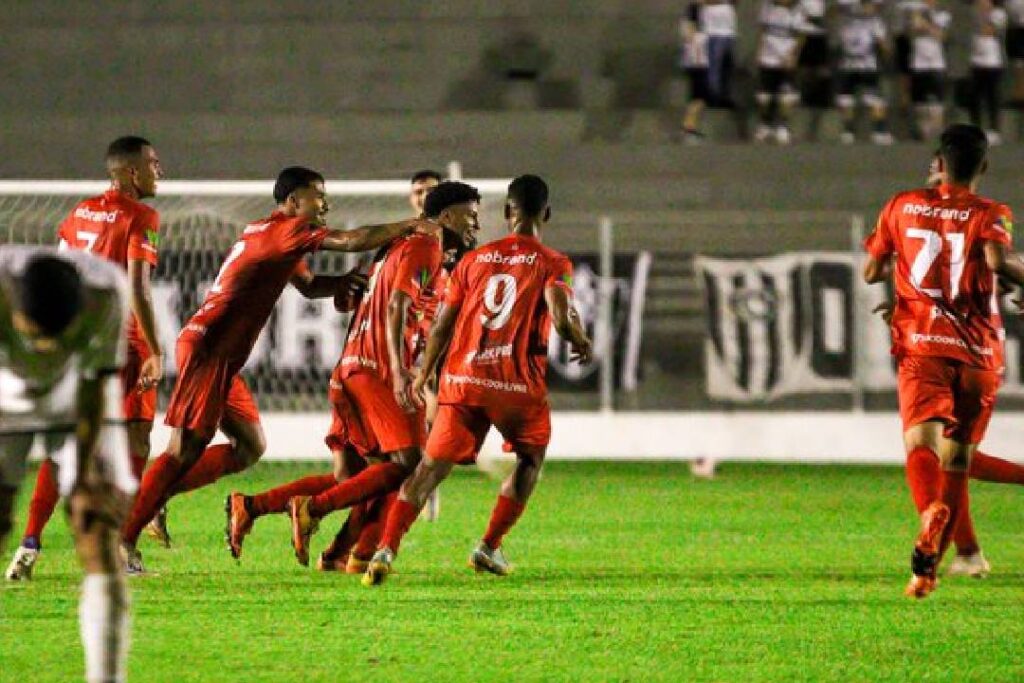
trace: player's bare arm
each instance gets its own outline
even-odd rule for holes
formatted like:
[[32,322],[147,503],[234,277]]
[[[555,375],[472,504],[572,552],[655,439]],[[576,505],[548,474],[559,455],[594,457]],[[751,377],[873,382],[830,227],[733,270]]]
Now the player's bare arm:
[[887,257],[882,259],[869,255],[866,260],[863,270],[863,275],[864,281],[868,284],[876,284],[887,280],[891,273],[891,258]]
[[438,315],[424,351],[424,357],[420,373],[415,380],[412,389],[412,395],[418,406],[425,406],[424,387],[437,370],[438,362],[451,341],[459,311],[461,310],[460,305],[443,305]]
[[405,326],[413,300],[406,292],[397,289],[392,292],[387,305],[386,338],[392,382],[392,388],[397,402],[402,409],[408,412],[415,412],[415,405],[409,394],[408,389],[413,378],[410,369],[404,367],[402,350],[403,336]]
[[367,278],[355,268],[340,276],[316,275],[308,271],[298,272],[290,278],[290,283],[307,299],[334,297],[344,300],[354,299],[364,291],[367,285]]
[[381,247],[395,239],[413,231],[420,222],[418,218],[395,223],[365,226],[351,230],[330,230],[321,245],[321,249],[331,251],[356,252],[373,250]]
[[547,286],[544,293],[546,303],[551,313],[555,328],[559,335],[570,343],[572,352],[572,359],[585,364],[591,360],[592,352],[592,345],[583,328],[582,322],[576,310],[572,305],[569,294],[563,286]]
[[152,355],[143,362],[136,390],[144,391],[157,384],[163,378],[164,354],[159,342],[151,289],[151,265],[143,259],[131,259],[128,264],[129,286],[129,304]]
[[1019,287],[1024,287],[1024,265],[1018,255],[1005,245],[994,241],[986,241],[983,246],[986,265],[1002,279],[1006,280]]

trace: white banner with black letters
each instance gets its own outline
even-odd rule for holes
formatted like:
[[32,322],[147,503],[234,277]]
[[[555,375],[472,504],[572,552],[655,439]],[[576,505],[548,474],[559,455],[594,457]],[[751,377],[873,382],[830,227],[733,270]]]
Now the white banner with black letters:
[[[895,389],[895,372],[891,356],[888,325],[870,311],[888,296],[886,287],[865,285],[860,276],[859,262],[848,252],[796,252],[758,259],[722,259],[697,257],[694,265],[703,290],[708,332],[705,347],[707,391],[711,398],[740,402],[769,401],[782,396],[801,393],[848,392],[858,387],[875,392]],[[1007,334],[1007,371],[1001,394],[1024,396],[1021,373],[1024,330],[1024,321],[1004,311]]]

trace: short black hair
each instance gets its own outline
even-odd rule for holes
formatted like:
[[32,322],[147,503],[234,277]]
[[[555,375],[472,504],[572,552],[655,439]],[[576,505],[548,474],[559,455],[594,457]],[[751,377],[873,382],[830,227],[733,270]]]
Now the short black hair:
[[49,337],[57,336],[75,319],[84,304],[80,276],[75,266],[67,260],[49,254],[42,254],[31,257],[17,285],[18,308]]
[[548,205],[549,189],[545,181],[536,175],[527,174],[516,177],[510,184],[508,188],[508,201],[515,204],[525,215],[532,217],[539,216]]
[[977,176],[986,158],[988,150],[988,141],[985,132],[977,126],[966,124],[955,124],[946,128],[941,136],[938,153],[944,159],[949,179],[955,182],[964,183],[971,181]]
[[324,183],[324,177],[320,173],[301,166],[294,166],[283,169],[278,176],[273,191],[273,197],[278,204],[283,204],[288,197],[296,190],[310,186],[317,182]]
[[116,160],[124,160],[130,157],[139,155],[144,147],[153,145],[148,140],[142,137],[133,135],[118,137],[107,146],[106,157],[107,161]]
[[439,183],[443,181],[443,177],[440,172],[430,169],[424,169],[418,171],[411,176],[410,184],[415,184],[421,181],[431,179],[435,180]]
[[427,195],[424,202],[424,215],[429,218],[436,218],[446,209],[454,205],[481,200],[481,196],[476,188],[467,184],[456,181],[445,181],[433,188]]

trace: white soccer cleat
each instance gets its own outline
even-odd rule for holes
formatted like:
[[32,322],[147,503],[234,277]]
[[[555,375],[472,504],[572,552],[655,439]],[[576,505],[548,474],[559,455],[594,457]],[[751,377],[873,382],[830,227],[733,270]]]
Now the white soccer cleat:
[[505,576],[509,574],[511,570],[511,565],[504,556],[500,548],[496,549],[491,548],[482,540],[472,552],[468,559],[469,566],[478,572],[488,572],[500,576]]
[[141,575],[146,573],[142,558],[142,553],[135,548],[126,544],[121,544],[121,552],[125,573],[130,576]]
[[39,555],[39,550],[20,546],[16,551],[5,573],[5,579],[9,581],[26,581],[31,579],[32,572]]
[[991,572],[991,566],[980,550],[970,555],[956,555],[949,568],[946,572],[947,576],[967,576],[977,578],[984,578]]
[[430,494],[420,514],[420,518],[429,522],[433,522],[438,519],[440,510],[440,502],[439,489],[435,488]]

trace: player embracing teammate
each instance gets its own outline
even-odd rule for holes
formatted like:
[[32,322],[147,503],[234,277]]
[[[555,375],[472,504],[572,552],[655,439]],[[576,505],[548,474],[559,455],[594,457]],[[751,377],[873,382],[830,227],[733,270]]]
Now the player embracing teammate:
[[524,175],[510,183],[505,213],[512,234],[466,254],[450,276],[442,310],[429,338],[421,371],[411,387],[412,398],[421,405],[424,388],[447,347],[448,354],[440,379],[438,415],[427,440],[425,457],[401,487],[398,498],[388,515],[381,541],[362,581],[367,585],[380,584],[390,572],[401,541],[430,494],[449,475],[455,464],[473,463],[490,427],[494,425],[517,454],[517,467],[504,483],[485,535],[471,555],[470,562],[476,570],[505,575],[510,568],[500,549],[502,539],[520,517],[536,484],[550,437],[550,415],[546,388],[547,342],[551,323],[571,345],[576,356],[586,361],[592,348],[571,302],[572,263],[563,255],[540,242],[540,230],[550,217],[547,185],[538,176]]
[[907,478],[922,524],[911,557],[912,577],[906,589],[907,595],[923,598],[936,589],[936,568],[967,505],[967,478],[971,459],[989,424],[1003,368],[1003,329],[998,307],[996,276],[1024,287],[1024,266],[1011,249],[1012,214],[1007,206],[974,194],[987,165],[987,141],[984,132],[975,126],[953,125],[942,133],[937,168],[943,179],[937,187],[896,194],[883,209],[876,228],[865,244],[868,255],[863,276],[869,284],[885,280],[892,270],[896,297],[891,321],[893,353],[898,360],[898,392],[907,458]]

